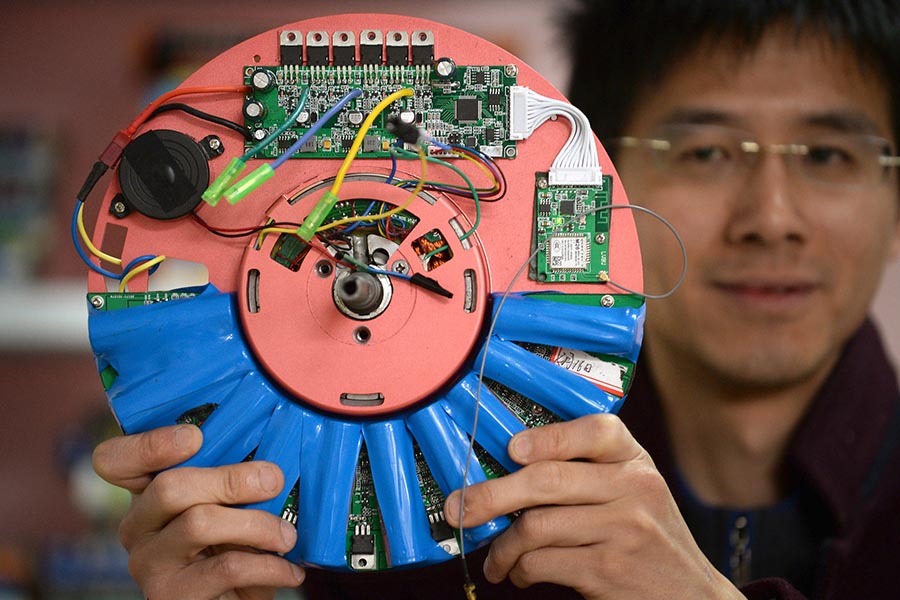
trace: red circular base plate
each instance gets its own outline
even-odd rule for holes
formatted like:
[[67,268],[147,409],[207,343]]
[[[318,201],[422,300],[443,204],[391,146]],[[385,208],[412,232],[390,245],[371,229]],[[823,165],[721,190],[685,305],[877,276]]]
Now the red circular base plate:
[[[484,320],[489,282],[483,248],[475,235],[461,242],[450,224],[454,220],[463,231],[471,227],[462,211],[443,194],[419,194],[406,210],[420,220],[411,233],[397,246],[391,247],[385,270],[402,261],[415,272],[424,273],[424,264],[411,243],[425,232],[440,230],[454,258],[426,273],[454,296],[449,299],[400,279],[393,279],[388,288],[389,302],[383,312],[370,319],[353,318],[340,310],[332,296],[338,269],[323,274],[315,267],[323,255],[317,250],[309,250],[296,272],[271,256],[280,236],[270,233],[259,248],[249,247],[243,256],[240,302],[243,327],[257,358],[283,387],[312,405],[329,411],[358,415],[380,414],[406,408],[436,392],[450,382],[471,354]],[[341,188],[341,198],[375,200],[397,207],[409,201],[411,191],[375,181],[347,181]],[[328,189],[321,186],[290,203],[285,198],[273,205],[266,215],[275,222],[300,222]]]

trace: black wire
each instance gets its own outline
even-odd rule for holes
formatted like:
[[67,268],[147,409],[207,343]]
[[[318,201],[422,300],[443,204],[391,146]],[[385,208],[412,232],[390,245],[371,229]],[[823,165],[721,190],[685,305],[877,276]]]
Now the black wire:
[[198,223],[211,233],[217,236],[230,239],[246,237],[255,235],[265,229],[272,227],[292,227],[299,228],[302,224],[289,222],[281,222],[269,223],[255,227],[246,229],[245,231],[237,232],[229,232],[218,230],[210,225],[195,212],[191,214]]
[[239,133],[248,141],[253,141],[251,133],[243,126],[237,123],[221,117],[207,113],[189,105],[181,103],[169,103],[157,107],[150,115],[148,119],[152,118],[164,112],[175,110],[181,111],[200,119],[229,128]]

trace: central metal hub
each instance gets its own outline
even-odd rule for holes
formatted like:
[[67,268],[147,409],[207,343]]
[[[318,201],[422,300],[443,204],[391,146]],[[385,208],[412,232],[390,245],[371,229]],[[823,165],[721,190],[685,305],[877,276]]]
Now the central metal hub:
[[390,303],[392,289],[388,276],[362,272],[352,272],[345,270],[335,277],[333,285],[333,296],[336,307],[344,314],[354,319],[367,320],[377,317],[384,312]]

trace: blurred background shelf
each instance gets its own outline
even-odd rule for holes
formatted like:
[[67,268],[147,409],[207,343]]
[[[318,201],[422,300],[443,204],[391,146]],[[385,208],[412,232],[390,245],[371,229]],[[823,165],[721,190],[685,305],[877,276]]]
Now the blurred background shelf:
[[86,277],[71,277],[20,283],[0,283],[0,351],[14,351],[33,352],[88,351],[87,312],[85,301]]

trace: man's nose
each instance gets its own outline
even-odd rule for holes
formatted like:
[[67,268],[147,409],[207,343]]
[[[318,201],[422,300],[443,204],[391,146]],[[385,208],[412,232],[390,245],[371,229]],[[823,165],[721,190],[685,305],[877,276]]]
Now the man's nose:
[[763,152],[747,157],[752,160],[742,184],[733,191],[734,196],[726,234],[729,242],[762,245],[773,245],[785,242],[804,243],[812,233],[809,212],[814,200],[805,196],[813,193],[798,181],[799,174],[791,172],[788,164],[792,156],[771,152]]

